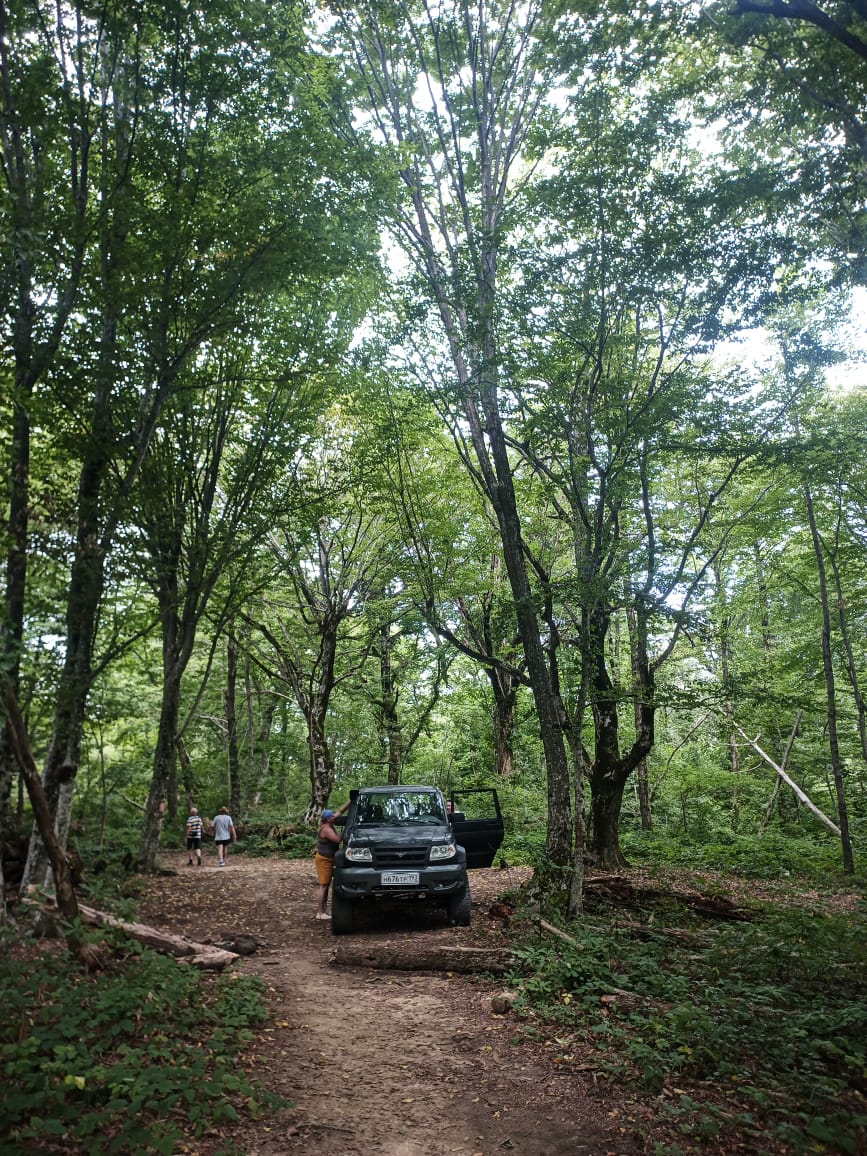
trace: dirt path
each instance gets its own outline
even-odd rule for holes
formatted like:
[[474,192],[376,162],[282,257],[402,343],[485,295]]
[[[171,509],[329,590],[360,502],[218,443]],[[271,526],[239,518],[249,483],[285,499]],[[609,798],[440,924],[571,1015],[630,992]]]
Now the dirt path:
[[[251,932],[261,944],[256,954],[233,965],[234,971],[262,976],[268,988],[272,1018],[239,1061],[268,1087],[292,1100],[292,1110],[224,1134],[249,1156],[338,1152],[343,1156],[481,1156],[631,1156],[646,1150],[631,1124],[611,1102],[611,1091],[596,1085],[594,1071],[561,1070],[551,1049],[529,1042],[509,1017],[492,1015],[489,1001],[499,985],[467,976],[334,967],[329,960],[335,944],[327,922],[315,921],[313,863],[233,857],[226,868],[218,869],[212,856],[202,868],[189,868],[182,854],[171,861],[179,873],[150,883],[139,914],[144,922],[201,939],[217,939],[223,933]],[[383,942],[409,950],[433,943],[502,946],[502,926],[486,914],[496,896],[525,877],[517,870],[472,872],[474,915],[472,928],[449,928],[438,914],[390,922],[358,933],[367,942]],[[216,1151],[220,1144],[211,1139],[196,1150],[202,1156]]]

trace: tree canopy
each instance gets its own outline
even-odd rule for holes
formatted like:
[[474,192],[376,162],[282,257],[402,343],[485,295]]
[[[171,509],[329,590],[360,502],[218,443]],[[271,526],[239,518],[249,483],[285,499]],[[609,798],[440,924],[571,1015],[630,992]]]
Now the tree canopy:
[[[834,367],[864,358],[843,332],[866,269],[863,109],[867,26],[862,4],[746,0],[701,8],[677,3],[362,2],[132,6],[0,2],[2,433],[4,600],[0,661],[6,703],[20,706],[61,846],[76,823],[141,807],[136,859],[150,870],[186,802],[214,812],[226,801],[248,822],[312,824],[331,797],[373,781],[499,786],[507,801],[508,853],[545,863],[571,914],[580,914],[584,864],[615,868],[655,837],[715,845],[769,829],[810,838],[850,872],[867,821],[864,386],[835,387]],[[7,839],[32,821],[10,728],[0,737],[0,821]],[[42,878],[46,841],[34,830],[23,885]]]

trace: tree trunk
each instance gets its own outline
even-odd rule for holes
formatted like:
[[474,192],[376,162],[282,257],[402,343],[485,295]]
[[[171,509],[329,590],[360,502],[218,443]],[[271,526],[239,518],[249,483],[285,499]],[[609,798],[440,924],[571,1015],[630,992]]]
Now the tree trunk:
[[503,779],[509,779],[513,772],[514,753],[513,748],[514,722],[514,710],[517,692],[510,674],[506,671],[497,669],[490,672],[490,677],[494,690],[493,721],[493,739],[496,775]]
[[[70,803],[79,764],[86,705],[93,677],[92,658],[99,608],[103,597],[105,561],[119,517],[118,506],[105,511],[105,484],[116,435],[112,405],[116,375],[118,315],[122,298],[119,288],[120,267],[126,240],[130,137],[132,116],[124,93],[113,85],[127,60],[123,53],[116,54],[117,45],[106,44],[99,60],[105,73],[97,78],[102,101],[113,109],[111,125],[103,118],[100,128],[106,159],[113,156],[118,168],[106,163],[96,226],[100,261],[101,316],[89,428],[86,432],[78,484],[76,536],[67,597],[64,663],[56,693],[52,734],[42,779],[49,811],[56,820],[62,784],[71,785],[66,797]],[[43,880],[47,867],[46,851],[38,830],[34,829],[21,887]]]
[[597,757],[591,777],[592,784],[590,805],[588,841],[592,860],[596,866],[605,871],[617,871],[628,865],[619,845],[619,828],[624,786],[624,782],[616,772],[609,774],[601,773]]
[[241,794],[240,769],[240,754],[238,736],[236,702],[239,655],[237,641],[230,631],[227,643],[227,676],[225,696],[225,709],[227,725],[227,743],[229,786],[229,809],[231,814],[236,817],[240,816]]
[[179,616],[178,570],[164,565],[159,577],[157,592],[162,630],[162,687],[160,716],[150,785],[140,845],[139,861],[142,871],[150,872],[155,869],[165,814],[173,821],[177,816],[177,764],[179,744],[179,716],[183,676],[192,653],[196,634],[196,615],[194,609],[197,587],[188,586],[183,614]]
[[575,833],[572,872],[567,902],[567,918],[579,919],[584,912],[585,860],[587,845],[585,784],[587,780],[587,760],[582,740],[584,715],[586,710],[586,676],[582,676],[577,708],[571,725],[567,732],[573,767],[574,793],[574,819]]
[[834,784],[836,793],[844,870],[848,874],[854,874],[854,861],[849,826],[843,771],[839,748],[835,678],[831,645],[831,615],[823,544],[818,530],[810,484],[804,483],[804,495],[818,572],[822,620],[821,643],[826,692],[829,747]]
[[270,775],[271,764],[270,753],[271,736],[275,709],[275,703],[272,697],[262,709],[262,716],[257,747],[257,765],[254,772],[255,776],[252,793],[253,801],[253,806],[257,808],[261,805],[262,793]]
[[[465,460],[495,512],[537,717],[547,773],[547,857],[555,864],[566,867],[571,863],[572,829],[569,764],[563,732],[565,712],[551,685],[534,593],[529,578],[511,462],[500,411],[498,373],[503,357],[498,330],[498,262],[505,232],[503,218],[511,168],[519,163],[521,146],[537,109],[527,84],[501,82],[511,69],[519,76],[538,10],[532,5],[524,24],[516,23],[514,40],[503,37],[483,6],[471,15],[469,8],[452,28],[434,16],[406,17],[410,41],[419,51],[420,69],[426,68],[425,52],[430,50],[432,59],[465,55],[472,81],[455,96],[446,81],[438,91],[444,123],[461,124],[461,132],[442,132],[424,148],[411,149],[402,172],[411,202],[400,229],[425,277],[444,329],[455,374],[460,407],[472,448]],[[394,144],[422,138],[428,127],[419,120],[411,99],[402,105],[390,71],[392,48],[400,52],[401,25],[394,43],[385,43],[386,25],[360,18],[360,29],[348,8],[342,16],[355,32],[355,43],[370,71],[369,96],[377,104],[380,123],[391,127]],[[466,151],[471,153],[478,180],[465,182]],[[454,256],[459,250],[466,258],[459,271]],[[449,255],[434,240],[446,238]]]
[[648,613],[646,607],[638,601],[635,606],[632,687],[636,705],[636,734],[628,752],[621,754],[618,702],[606,663],[606,641],[612,612],[605,607],[595,606],[585,612],[583,622],[593,715],[595,747],[590,773],[591,799],[588,846],[591,860],[606,869],[618,869],[626,865],[619,843],[619,823],[624,789],[630,775],[653,747],[655,736],[655,678],[648,654]]
[[[529,679],[538,718],[547,774],[547,822],[546,855],[554,865],[570,866],[573,837],[569,766],[563,731],[566,720],[562,704],[552,687],[548,662],[541,636],[540,623],[528,574],[512,473],[495,388],[491,386],[482,393],[485,416],[485,434],[483,435],[474,404],[469,404],[464,408],[471,420],[473,442],[482,472],[488,479],[487,491],[497,516],[506,567],[514,600],[519,633],[523,645]],[[486,444],[490,444],[493,467],[487,451]]]
[[[89,195],[87,135],[77,117],[89,115],[88,101],[74,91],[68,74],[64,76],[64,90],[69,96],[67,114],[69,158],[69,215],[60,230],[67,248],[54,285],[47,284],[48,264],[40,269],[38,299],[34,299],[34,241],[46,228],[39,215],[44,199],[38,191],[43,182],[50,152],[43,149],[39,132],[31,132],[16,76],[17,52],[31,52],[31,41],[39,38],[39,31],[9,30],[7,4],[0,4],[0,142],[7,199],[9,251],[15,256],[8,269],[12,367],[12,422],[9,458],[7,540],[4,598],[4,627],[0,644],[0,669],[5,670],[17,702],[20,689],[20,660],[25,618],[30,500],[31,404],[35,389],[53,363],[75,301],[80,280],[85,237],[83,218]],[[4,721],[0,729],[0,840],[10,821],[8,802],[17,765],[15,745]],[[47,58],[62,59],[45,25]]]
[[[20,354],[16,342],[16,368],[13,398],[11,481],[9,491],[9,513],[7,528],[9,545],[6,562],[5,609],[0,662],[8,674],[13,693],[18,697],[20,690],[20,658],[23,640],[29,515],[30,440],[29,399],[33,384],[23,377],[17,364]],[[12,738],[7,732],[7,722],[0,730],[0,841],[10,822],[9,801],[16,764]]]
[[308,737],[310,753],[311,801],[306,814],[306,822],[317,822],[322,809],[326,806],[334,783],[335,773],[333,759],[327,737],[325,726],[326,712],[320,700],[316,699],[310,706],[308,716]]
[[590,688],[594,734],[593,758],[589,768],[590,800],[588,831],[588,852],[592,863],[606,870],[619,870],[627,865],[619,844],[619,822],[626,776],[620,754],[617,704],[606,663],[606,642],[610,614],[595,607],[584,612],[583,631],[586,641],[584,660],[588,669],[587,681]]
[[[641,757],[637,767],[637,788],[641,826],[642,831],[649,831],[653,828],[647,757]],[[634,608],[630,606],[627,610],[627,620],[630,642],[630,653],[633,685],[640,686],[640,672],[638,662],[638,646],[636,614]],[[635,729],[637,734],[641,724],[641,705],[636,697],[634,708]]]
[[26,730],[14,692],[4,678],[2,683],[4,715],[8,724],[11,743],[28,791],[35,820],[48,856],[53,874],[58,907],[67,926],[66,941],[71,952],[78,957],[88,970],[100,965],[99,953],[73,930],[79,919],[79,909],[73,886],[71,873],[64,848],[54,833],[52,816],[33,756]]
[[141,871],[152,872],[155,868],[160,845],[166,800],[176,758],[176,743],[180,698],[180,679],[174,666],[167,671],[164,664],[161,710],[153,763],[153,767],[139,850],[139,863]]
[[397,707],[397,694],[396,681],[392,665],[392,655],[393,643],[388,622],[380,626],[379,636],[380,698],[377,706],[380,734],[380,741],[383,748],[388,783],[395,785],[400,784],[403,762],[403,746],[400,722]]

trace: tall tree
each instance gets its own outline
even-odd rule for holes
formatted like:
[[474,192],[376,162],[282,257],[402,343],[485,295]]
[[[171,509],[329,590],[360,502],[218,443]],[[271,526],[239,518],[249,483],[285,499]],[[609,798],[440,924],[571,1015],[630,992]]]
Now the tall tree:
[[471,5],[457,1],[435,7],[407,3],[386,9],[376,4],[332,5],[358,70],[358,100],[366,105],[371,124],[393,151],[407,195],[394,229],[418,276],[415,288],[429,301],[449,349],[454,387],[441,396],[452,400],[466,431],[470,450],[467,460],[496,517],[539,724],[548,777],[547,853],[556,864],[569,863],[572,841],[569,765],[562,732],[563,712],[549,672],[536,600],[525,555],[522,529],[502,411],[501,272],[516,185],[521,181],[525,141],[556,78],[538,39],[544,6],[501,0]]
[[[374,437],[382,448],[380,456],[384,492],[395,511],[412,565],[413,578],[410,592],[434,632],[481,667],[491,686],[493,743],[497,775],[508,779],[513,769],[514,712],[519,689],[527,685],[525,663],[495,527],[469,475],[458,476],[455,454],[431,405],[422,404],[417,392],[389,383]],[[462,510],[461,528],[455,526],[455,508]]]
[[[724,385],[707,354],[724,328],[724,311],[743,311],[760,298],[770,276],[767,254],[741,226],[746,194],[739,176],[719,169],[690,144],[690,129],[676,113],[694,99],[702,70],[684,67],[677,16],[656,12],[644,24],[603,30],[596,46],[588,36],[566,48],[572,81],[560,130],[539,142],[553,173],[527,192],[540,239],[514,293],[514,324],[523,339],[513,343],[511,426],[512,448],[538,477],[542,499],[570,533],[571,568],[555,556],[537,561],[543,587],[550,591],[549,650],[557,662],[556,639],[562,634],[581,654],[563,689],[566,723],[579,777],[585,769],[590,782],[589,841],[592,856],[607,868],[620,866],[619,819],[625,784],[654,747],[658,671],[673,653],[736,519],[725,500],[740,467],[768,435],[787,400],[770,409],[775,417],[757,426],[737,378]],[[626,677],[612,658],[611,634],[625,615],[632,651]],[[624,66],[617,45],[631,27],[630,55]],[[585,715],[593,721],[588,744],[580,721]]]
[[[176,800],[171,789],[180,724],[181,683],[196,642],[200,622],[214,602],[214,594],[227,570],[233,576],[222,588],[218,609],[210,628],[218,636],[245,587],[241,579],[245,559],[251,555],[268,520],[263,497],[289,450],[284,437],[292,427],[292,394],[258,397],[247,345],[240,348],[222,347],[213,365],[208,358],[197,368],[188,386],[166,410],[144,462],[133,513],[142,527],[144,577],[152,586],[159,610],[163,652],[162,703],[139,859],[145,869],[153,869],[160,833],[160,804],[168,799],[170,817],[174,816]],[[232,800],[233,814],[239,810],[239,801]]]
[[265,592],[248,610],[249,623],[265,641],[253,649],[257,660],[276,684],[287,685],[306,723],[310,766],[310,797],[305,821],[315,821],[327,801],[335,780],[335,764],[328,736],[328,719],[333,694],[342,684],[359,676],[380,638],[381,615],[367,617],[367,601],[384,587],[388,571],[387,530],[382,518],[365,503],[363,479],[353,472],[352,435],[336,413],[323,420],[326,439],[308,447],[309,453],[289,487],[296,495],[284,505],[295,513],[273,528],[267,540],[284,576],[285,588]]
[[[79,287],[88,228],[91,142],[95,126],[88,94],[89,78],[78,50],[81,29],[74,24],[56,26],[36,3],[11,6],[0,2],[0,148],[4,197],[0,203],[4,255],[0,294],[3,345],[11,353],[10,409],[3,412],[12,432],[8,455],[3,619],[0,625],[0,665],[8,673],[12,696],[18,696],[24,629],[31,504],[31,435],[36,388],[50,370],[67,327]],[[8,797],[16,762],[6,723],[0,730],[0,832],[9,824]]]
[[[72,553],[65,662],[56,700],[54,731],[43,773],[49,801],[64,823],[79,762],[82,720],[93,675],[93,646],[99,619],[105,566],[162,411],[206,345],[243,323],[248,297],[272,291],[322,262],[336,271],[342,257],[334,246],[341,179],[353,184],[353,199],[344,198],[345,215],[362,214],[361,174],[329,167],[330,185],[321,166],[338,155],[318,107],[325,88],[312,77],[313,99],[304,90],[311,73],[300,9],[225,1],[202,24],[196,11],[179,6],[109,11],[104,22],[90,20],[86,7],[76,11],[89,32],[95,99],[102,113],[99,147],[99,195],[95,203],[95,244],[86,266],[87,309],[70,356],[70,378],[60,381],[77,436],[69,451],[81,458],[77,531]],[[26,879],[36,875],[40,848],[34,839]]]

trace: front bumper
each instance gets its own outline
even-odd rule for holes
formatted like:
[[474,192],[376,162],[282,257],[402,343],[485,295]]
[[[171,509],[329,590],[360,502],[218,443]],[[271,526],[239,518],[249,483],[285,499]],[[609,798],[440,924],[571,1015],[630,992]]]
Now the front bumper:
[[461,863],[450,863],[435,866],[430,865],[418,870],[419,884],[408,886],[382,884],[383,870],[365,866],[349,866],[335,867],[332,883],[333,892],[347,899],[357,899],[376,896],[446,896],[462,889],[467,883],[466,866]]

